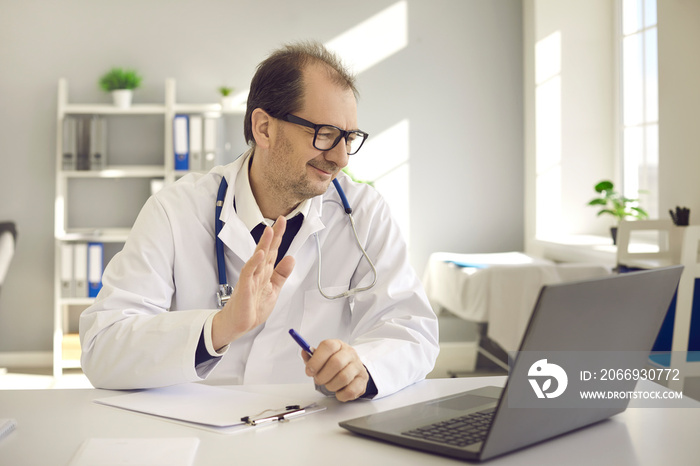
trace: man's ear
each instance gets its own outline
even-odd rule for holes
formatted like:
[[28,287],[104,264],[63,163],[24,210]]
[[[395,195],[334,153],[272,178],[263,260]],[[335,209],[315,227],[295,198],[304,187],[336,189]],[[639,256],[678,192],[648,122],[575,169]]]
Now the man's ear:
[[267,112],[257,107],[251,114],[252,132],[257,146],[266,149],[270,147],[270,131],[272,123],[272,117]]

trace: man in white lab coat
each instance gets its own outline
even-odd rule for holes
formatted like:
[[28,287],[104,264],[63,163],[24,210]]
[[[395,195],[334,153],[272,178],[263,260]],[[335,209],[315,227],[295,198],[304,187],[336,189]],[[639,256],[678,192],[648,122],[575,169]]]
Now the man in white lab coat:
[[[148,388],[207,379],[219,383],[290,383],[313,379],[316,384],[332,392],[341,401],[385,396],[424,378],[433,367],[438,351],[437,320],[407,259],[406,245],[386,203],[372,187],[354,182],[340,171],[367,136],[358,129],[354,78],[318,43],[286,45],[261,63],[252,81],[244,127],[251,150],[229,165],[216,167],[207,174],[190,174],[150,198],[139,215],[123,250],[110,261],[103,277],[103,287],[95,303],[81,315],[82,368],[95,387],[119,389]],[[336,299],[323,298],[319,288],[329,297],[370,285],[375,277],[368,261],[364,258],[332,180],[337,177],[351,205],[359,242],[376,265],[376,283],[371,289]],[[216,238],[221,238],[228,282],[235,285],[229,301],[219,310]],[[294,327],[315,349],[312,357],[301,351],[286,331]],[[223,178],[228,183],[218,217],[223,225],[217,235],[214,212]]]

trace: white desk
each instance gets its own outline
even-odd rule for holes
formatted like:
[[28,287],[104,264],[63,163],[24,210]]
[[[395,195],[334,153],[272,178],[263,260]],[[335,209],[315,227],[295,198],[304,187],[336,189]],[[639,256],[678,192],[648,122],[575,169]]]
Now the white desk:
[[[194,428],[153,417],[93,403],[93,399],[119,393],[100,390],[34,390],[0,391],[0,417],[12,417],[18,420],[18,428],[0,443],[0,465],[65,465],[86,438],[133,438],[198,437],[200,442],[195,461],[196,465],[235,464],[262,465],[272,464],[293,465],[414,465],[461,464],[455,460],[423,453],[360,437],[339,427],[339,421],[487,385],[503,385],[505,377],[483,378],[437,379],[424,381],[384,399],[343,404],[331,399],[322,399],[328,410],[282,424],[262,427],[231,435],[225,435]],[[683,402],[691,409],[631,408],[607,421],[536,446],[490,461],[489,465],[511,464],[540,466],[565,464],[574,465],[607,464],[626,465],[697,464],[697,428],[700,424],[700,403],[686,398]],[[271,394],[289,393],[307,397],[314,389],[308,385],[267,385],[236,387]]]

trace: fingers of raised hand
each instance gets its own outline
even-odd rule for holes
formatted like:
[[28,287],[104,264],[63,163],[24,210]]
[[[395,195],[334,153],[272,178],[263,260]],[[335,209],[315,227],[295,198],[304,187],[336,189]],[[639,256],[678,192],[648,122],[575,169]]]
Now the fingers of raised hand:
[[[286,229],[286,219],[280,215],[270,230],[272,231],[272,235],[269,246],[266,252],[266,261],[267,265],[271,265],[274,267],[278,254],[278,250],[283,238],[284,233]],[[265,229],[268,230],[269,227]]]

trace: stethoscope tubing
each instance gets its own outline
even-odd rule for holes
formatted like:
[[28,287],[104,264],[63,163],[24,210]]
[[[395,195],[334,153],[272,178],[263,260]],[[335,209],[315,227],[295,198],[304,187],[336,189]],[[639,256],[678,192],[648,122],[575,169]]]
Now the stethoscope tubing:
[[221,285],[227,284],[226,270],[225,265],[223,241],[219,238],[219,234],[223,226],[223,222],[220,218],[225,196],[228,186],[226,179],[223,176],[218,190],[215,214],[216,252],[219,283]]
[[[355,240],[364,257],[368,262],[373,274],[373,282],[367,286],[358,288],[354,288],[337,295],[327,295],[324,291],[321,283],[322,267],[322,256],[320,242],[317,233],[314,233],[317,246],[318,256],[317,283],[318,289],[321,295],[325,298],[331,300],[348,297],[361,292],[366,291],[374,287],[377,281],[377,271],[373,262],[362,245],[357,232],[354,219],[352,215],[352,209],[342,188],[337,178],[332,181],[340,198],[345,212],[348,216]],[[228,300],[230,296],[232,288],[227,282],[223,241],[218,237],[224,224],[220,219],[228,184],[223,176],[218,191],[215,212],[215,226],[217,267],[219,283],[219,289],[217,296],[219,307],[223,307]]]
[[[364,287],[354,288],[337,295],[327,295],[324,291],[321,283],[322,267],[322,257],[320,243],[317,233],[314,233],[317,246],[318,255],[317,286],[320,293],[324,298],[331,300],[348,297],[361,292],[366,291],[374,287],[377,281],[377,271],[375,265],[368,255],[361,243],[357,233],[354,219],[351,213],[348,213],[348,209],[351,210],[348,206],[346,212],[350,221],[354,236],[357,244],[368,263],[369,264],[373,274],[373,281],[368,285]],[[343,192],[341,187],[339,192]]]

